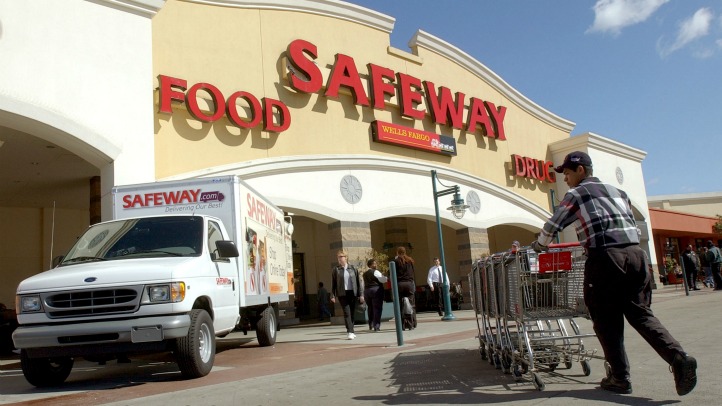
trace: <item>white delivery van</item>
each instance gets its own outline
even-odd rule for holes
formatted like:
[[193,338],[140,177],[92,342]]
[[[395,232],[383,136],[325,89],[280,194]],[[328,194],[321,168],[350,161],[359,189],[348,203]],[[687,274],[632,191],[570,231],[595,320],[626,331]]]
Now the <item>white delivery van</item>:
[[289,299],[289,280],[292,276],[291,225],[285,222],[283,212],[235,176],[225,176],[114,187],[113,192],[113,220],[91,226],[54,268],[22,281],[17,288],[16,308],[19,325],[13,335],[14,344],[21,352],[21,366],[27,381],[39,387],[61,384],[69,376],[76,356],[99,362],[136,353],[169,351],[174,354],[183,376],[189,378],[204,376],[210,372],[215,358],[215,339],[239,327],[245,332],[254,324],[260,346],[274,345],[277,331],[278,303]]

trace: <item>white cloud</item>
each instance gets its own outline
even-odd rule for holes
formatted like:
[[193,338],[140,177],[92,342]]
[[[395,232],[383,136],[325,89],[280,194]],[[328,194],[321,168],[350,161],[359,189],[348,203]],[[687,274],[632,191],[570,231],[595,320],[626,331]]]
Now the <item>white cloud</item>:
[[694,57],[700,59],[707,59],[713,56],[714,55],[714,51],[713,49],[705,48],[706,49],[702,49],[694,51],[693,54]]
[[691,42],[697,39],[705,36],[709,34],[710,26],[714,18],[713,12],[708,8],[701,8],[695,12],[693,16],[685,20],[681,23],[675,40],[670,44],[664,44],[662,37],[658,42],[658,51],[661,56],[665,57],[674,52],[682,48]]
[[722,48],[722,39],[719,39],[715,41],[715,42],[719,48]]
[[595,15],[594,23],[586,32],[608,32],[618,36],[623,28],[645,21],[660,7],[670,0],[598,0],[593,8]]

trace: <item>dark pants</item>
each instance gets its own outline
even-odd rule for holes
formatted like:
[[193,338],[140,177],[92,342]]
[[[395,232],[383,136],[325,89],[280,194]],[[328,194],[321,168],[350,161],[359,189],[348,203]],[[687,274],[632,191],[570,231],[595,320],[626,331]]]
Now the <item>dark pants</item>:
[[444,307],[443,307],[441,290],[443,285],[441,283],[437,282],[433,282],[434,291],[432,292],[434,296],[433,300],[436,305],[437,305],[438,309],[438,313],[440,314],[444,311]]
[[404,319],[402,329],[407,328],[415,328],[417,324],[416,319],[415,292],[415,286],[414,282],[408,281],[399,281],[398,286],[399,294],[400,298],[408,297],[412,307],[412,314],[409,318],[405,315],[402,315],[402,319]]
[[629,323],[667,363],[671,364],[676,354],[684,351],[681,346],[654,315],[650,307],[651,299],[651,278],[647,268],[646,254],[637,244],[621,248],[590,249],[585,265],[584,297],[592,318],[594,330],[603,349],[606,361],[610,363],[612,374],[615,378],[624,379],[629,377],[630,369],[624,345],[624,316]]
[[722,290],[722,277],[720,273],[721,271],[721,267],[722,263],[713,263],[711,264],[710,265],[711,271],[715,286],[715,290]]
[[698,270],[694,267],[688,267],[690,268],[685,268],[685,272],[687,277],[687,285],[689,289],[692,289],[697,288],[697,276]]
[[345,291],[345,296],[339,296],[339,301],[343,311],[344,317],[347,333],[354,333],[355,314],[355,310],[357,298],[355,297],[353,289]]
[[384,292],[384,288],[381,286],[373,286],[365,289],[364,292],[364,297],[367,308],[367,314],[369,327],[375,329],[379,329],[380,325],[383,306]]
[[329,311],[327,303],[323,302],[319,304],[319,320],[323,320],[325,316],[331,317],[331,312]]

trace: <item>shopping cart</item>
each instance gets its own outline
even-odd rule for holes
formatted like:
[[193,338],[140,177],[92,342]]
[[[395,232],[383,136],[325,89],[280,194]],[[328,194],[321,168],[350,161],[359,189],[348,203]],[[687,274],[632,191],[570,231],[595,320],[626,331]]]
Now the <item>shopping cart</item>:
[[517,334],[514,321],[508,319],[505,305],[508,296],[506,268],[513,259],[513,255],[507,252],[492,255],[476,262],[469,275],[470,287],[470,293],[475,311],[479,332],[480,352],[482,359],[486,359],[498,369],[502,369],[506,372],[510,371],[512,357],[510,352]]
[[574,362],[579,362],[585,375],[589,377],[591,370],[589,362],[597,351],[585,348],[583,338],[594,337],[596,334],[583,334],[579,326],[574,319],[581,317],[589,318],[588,310],[584,304],[583,289],[584,263],[586,259],[583,248],[577,243],[552,245],[548,252],[538,254],[528,249],[521,250],[517,253],[515,263],[508,268],[507,276],[510,286],[507,314],[515,319],[518,331],[516,345],[512,351],[513,355],[511,370],[515,377],[520,377],[527,372],[531,373],[533,385],[539,390],[543,390],[545,385],[538,372],[537,366],[544,366],[553,372],[561,362],[567,368],[571,368]]
[[585,375],[590,375],[591,371],[589,361],[597,351],[585,349],[583,338],[594,337],[594,334],[583,334],[574,318],[589,317],[583,298],[583,279],[585,255],[578,243],[551,245],[549,252],[538,254],[526,247],[515,251],[494,254],[476,263],[469,275],[472,303],[476,312],[481,356],[506,373],[511,373],[518,379],[530,372],[533,385],[539,391],[546,387],[538,371],[540,367],[553,371],[561,364],[570,369],[574,362],[579,362]]

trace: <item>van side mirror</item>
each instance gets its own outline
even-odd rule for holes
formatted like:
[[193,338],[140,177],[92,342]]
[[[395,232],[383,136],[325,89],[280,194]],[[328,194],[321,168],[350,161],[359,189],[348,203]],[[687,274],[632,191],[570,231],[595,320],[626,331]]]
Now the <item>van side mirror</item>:
[[53,258],[51,267],[54,268],[58,266],[60,262],[64,259],[64,256],[62,254],[61,256],[57,256]]
[[239,252],[234,242],[229,240],[216,240],[217,258],[235,258],[239,257]]

